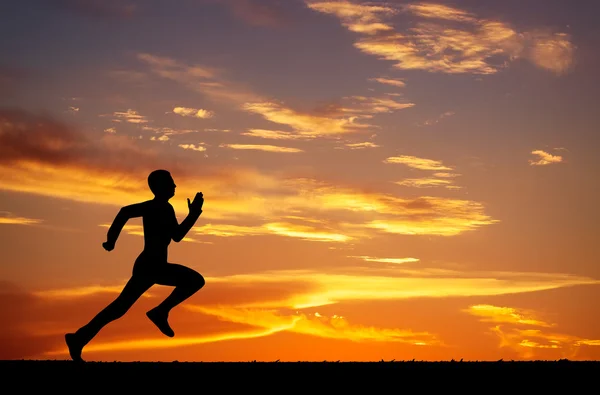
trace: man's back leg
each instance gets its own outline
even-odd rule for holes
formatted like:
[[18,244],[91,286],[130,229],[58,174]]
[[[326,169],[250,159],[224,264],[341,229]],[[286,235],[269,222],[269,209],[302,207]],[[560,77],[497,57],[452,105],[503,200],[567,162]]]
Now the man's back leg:
[[123,316],[139,298],[143,294],[154,284],[150,279],[133,275],[118,297],[101,311],[87,324],[75,332],[64,335],[72,360],[82,362],[81,355],[83,347],[93,339],[101,329],[109,323]]

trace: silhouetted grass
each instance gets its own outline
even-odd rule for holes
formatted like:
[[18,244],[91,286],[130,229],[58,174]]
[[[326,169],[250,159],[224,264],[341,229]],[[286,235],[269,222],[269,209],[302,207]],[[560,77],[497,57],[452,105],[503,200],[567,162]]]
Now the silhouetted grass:
[[600,372],[600,361],[570,361],[566,360],[550,361],[441,361],[437,362],[415,361],[346,362],[334,361],[312,362],[135,362],[89,362],[78,364],[68,361],[41,361],[16,360],[12,361],[0,361],[0,373],[4,385],[14,382],[20,392],[25,389],[46,391],[55,390],[70,393],[100,393],[109,388],[117,395],[121,389],[129,391],[133,389],[152,393],[183,389],[188,393],[238,393],[237,389],[286,393],[295,388],[311,389],[318,393],[325,388],[336,389],[336,395],[343,388],[369,393],[388,392],[419,392],[440,389],[445,391],[475,389],[477,393],[494,393],[501,388],[514,390],[516,394],[527,388],[539,391],[543,388],[571,393],[596,391],[593,385],[589,389],[583,384],[587,381],[595,382]]

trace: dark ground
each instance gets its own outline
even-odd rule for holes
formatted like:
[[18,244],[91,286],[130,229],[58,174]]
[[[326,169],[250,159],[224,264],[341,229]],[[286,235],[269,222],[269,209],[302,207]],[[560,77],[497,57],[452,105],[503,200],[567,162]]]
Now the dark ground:
[[133,390],[154,393],[162,392],[211,393],[236,393],[250,391],[264,393],[295,393],[299,390],[317,393],[339,393],[348,391],[366,393],[389,392],[393,393],[438,392],[469,391],[484,394],[505,390],[517,393],[526,390],[534,390],[536,394],[543,389],[555,393],[598,393],[597,383],[600,376],[600,361],[545,361],[523,362],[502,361],[492,362],[426,362],[408,361],[354,362],[89,362],[78,364],[68,361],[39,361],[15,360],[11,361],[0,361],[0,383],[12,390],[4,393],[28,393],[34,391],[73,393],[102,393],[108,390],[115,394]]

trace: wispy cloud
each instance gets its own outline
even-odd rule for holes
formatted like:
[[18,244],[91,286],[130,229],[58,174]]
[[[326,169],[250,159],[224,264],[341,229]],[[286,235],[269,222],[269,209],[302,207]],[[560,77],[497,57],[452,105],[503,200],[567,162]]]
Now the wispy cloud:
[[380,258],[368,256],[348,256],[352,258],[356,258],[369,262],[392,263],[395,264],[413,263],[419,261],[419,259],[410,257],[406,258]]
[[348,143],[350,142],[344,143],[343,142],[343,146],[337,146],[333,148],[338,149],[343,149],[347,148],[353,150],[364,149],[373,148],[377,148],[381,146],[371,142],[366,141],[368,142]]
[[229,148],[239,150],[257,150],[269,152],[286,153],[294,153],[305,152],[302,150],[297,148],[285,147],[269,145],[243,144],[222,144],[218,147]]
[[536,159],[530,159],[529,161],[530,165],[538,165],[536,166],[549,165],[555,163],[559,163],[563,162],[563,157],[558,155],[553,155],[549,153],[542,150],[535,150],[530,153],[539,157]]
[[327,116],[316,114],[302,113],[275,102],[256,102],[244,104],[244,109],[250,112],[262,115],[266,119],[274,123],[290,126],[299,135],[309,137],[334,136],[342,134],[352,133],[362,129],[368,129],[372,125],[357,122],[359,116]]
[[[174,338],[178,340],[137,336],[140,340],[124,341],[100,340],[89,345],[88,352],[163,348],[265,336],[283,331],[326,338],[353,341],[401,342],[420,346],[443,345],[443,340],[433,333],[412,331],[407,329],[373,327],[354,324],[341,316],[333,314],[326,316],[314,310],[321,306],[333,306],[342,302],[363,301],[406,300],[425,297],[442,298],[461,296],[493,296],[546,290],[584,284],[598,284],[598,280],[557,273],[483,272],[464,272],[451,270],[405,269],[404,264],[386,268],[344,267],[326,272],[311,270],[293,270],[271,271],[215,277],[205,276],[210,285],[202,296],[202,302],[197,304],[193,301],[182,306],[191,312],[218,318],[219,322],[229,322],[246,325],[238,329],[222,329],[208,334],[199,329],[197,335],[190,334]],[[71,300],[70,306],[96,293],[113,293],[122,287],[118,286],[94,286],[74,288],[43,290],[35,294],[48,302],[59,300]],[[519,311],[496,309],[483,305],[468,310],[494,321],[519,322],[530,326],[537,323]],[[50,351],[48,355],[61,355],[67,352],[63,345]],[[578,339],[579,344],[595,344],[595,340]],[[524,332],[529,340],[534,332]],[[231,289],[245,291],[231,293]]]
[[419,124],[419,126],[431,126],[436,124],[443,120],[445,118],[455,115],[455,112],[451,111],[447,111],[434,118],[430,119],[427,120],[422,123]]
[[125,119],[125,122],[132,123],[136,124],[147,123],[148,121],[147,117],[140,114],[136,111],[131,109],[126,110],[128,111],[122,112],[115,112],[112,114],[115,118],[115,122],[120,122]]
[[[384,192],[294,175],[290,176],[280,170],[267,172],[241,166],[229,166],[225,169],[219,166],[207,164],[199,174],[182,167],[176,158],[167,160],[155,149],[142,147],[137,141],[127,137],[104,133],[98,140],[54,120],[22,112],[0,112],[0,169],[0,185],[2,189],[55,197],[96,204],[122,205],[126,201],[143,201],[150,196],[146,181],[147,174],[158,166],[169,168],[177,176],[179,196],[194,196],[192,185],[203,185],[205,195],[211,198],[211,208],[202,217],[211,220],[229,220],[231,225],[243,221],[249,221],[258,226],[268,226],[269,233],[311,240],[349,241],[355,238],[375,237],[387,233],[411,235],[453,236],[498,222],[485,213],[484,205],[476,201],[425,196],[405,198]],[[285,218],[291,214],[308,218],[318,218],[324,222],[316,228],[311,223],[290,225]],[[441,163],[410,159],[409,163],[421,168],[434,169],[446,168]],[[176,199],[172,202],[176,210],[187,211],[186,199]],[[195,149],[203,146],[194,143]]]
[[409,167],[422,170],[445,171],[449,171],[453,169],[442,164],[442,162],[440,161],[412,156],[401,155],[403,156],[388,157],[384,161],[384,163],[393,164],[403,164]]
[[414,178],[412,179],[406,179],[399,181],[394,182],[395,184],[403,186],[422,188],[429,187],[445,186],[446,187],[451,186],[452,182],[453,181],[445,179],[427,178]]
[[192,117],[204,119],[210,118],[214,116],[213,112],[203,109],[198,109],[186,107],[176,107],[173,109],[173,113],[183,116],[188,117]]
[[184,149],[188,150],[199,151],[201,152],[206,151],[206,147],[205,147],[201,144],[179,144],[178,146]]
[[308,139],[312,139],[316,137],[315,135],[297,134],[292,132],[278,131],[274,130],[256,129],[250,129],[247,131],[240,134],[242,135],[254,137],[266,139],[279,140],[289,140]]
[[[519,32],[505,22],[482,18],[472,13],[445,5],[430,3],[416,3],[405,5],[384,4],[380,5],[369,3],[363,5],[346,1],[325,1],[305,0],[309,8],[319,12],[334,15],[340,19],[341,23],[351,31],[364,36],[355,42],[355,47],[364,52],[394,63],[394,68],[406,70],[420,70],[453,74],[467,73],[480,74],[493,74],[504,68],[511,62],[521,58],[527,59],[540,68],[546,69],[558,74],[568,71],[572,67],[575,48],[567,34],[541,29]],[[408,28],[398,31],[387,20],[400,14],[419,19]]]
[[4,211],[0,211],[0,224],[6,224],[29,225],[36,224],[44,222],[40,219],[29,218],[17,216],[10,212]]
[[499,324],[491,327],[490,331],[500,339],[500,347],[513,349],[523,358],[537,358],[540,352],[544,352],[554,358],[572,358],[576,356],[581,346],[600,346],[600,340],[588,339],[561,333],[549,332],[545,329],[533,329],[528,327],[550,328],[558,325],[537,318],[535,312],[522,309],[489,305],[472,305],[465,311],[470,314],[479,317],[481,321]]
[[388,85],[396,87],[405,87],[406,83],[401,79],[395,79],[389,78],[379,77],[377,78],[371,78],[370,81],[374,81],[378,82],[382,84]]

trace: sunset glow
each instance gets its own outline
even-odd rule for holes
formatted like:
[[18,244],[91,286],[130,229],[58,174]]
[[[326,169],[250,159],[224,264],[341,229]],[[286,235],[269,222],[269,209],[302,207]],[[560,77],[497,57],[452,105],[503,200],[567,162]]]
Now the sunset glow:
[[599,183],[597,93],[598,40],[591,6],[564,1],[496,2],[490,0],[445,2],[330,0],[221,0],[175,1],[168,7],[156,0],[34,2],[8,2],[0,14],[5,36],[0,64],[0,314],[0,359],[69,359],[63,335],[84,325],[119,295],[131,275],[133,264],[144,247],[144,222],[138,217],[129,219],[110,253],[101,247],[120,208],[153,198],[146,178],[153,169],[169,169],[177,186],[170,202],[180,223],[188,215],[188,199],[201,191],[205,199],[202,214],[184,237],[170,243],[168,261],[191,267],[203,275],[207,284],[169,314],[175,337],[164,337],[143,313],[160,303],[173,289],[156,284],[120,319],[108,325],[84,350],[85,360],[114,361],[315,361],[600,359],[600,254],[597,247],[600,192]]

